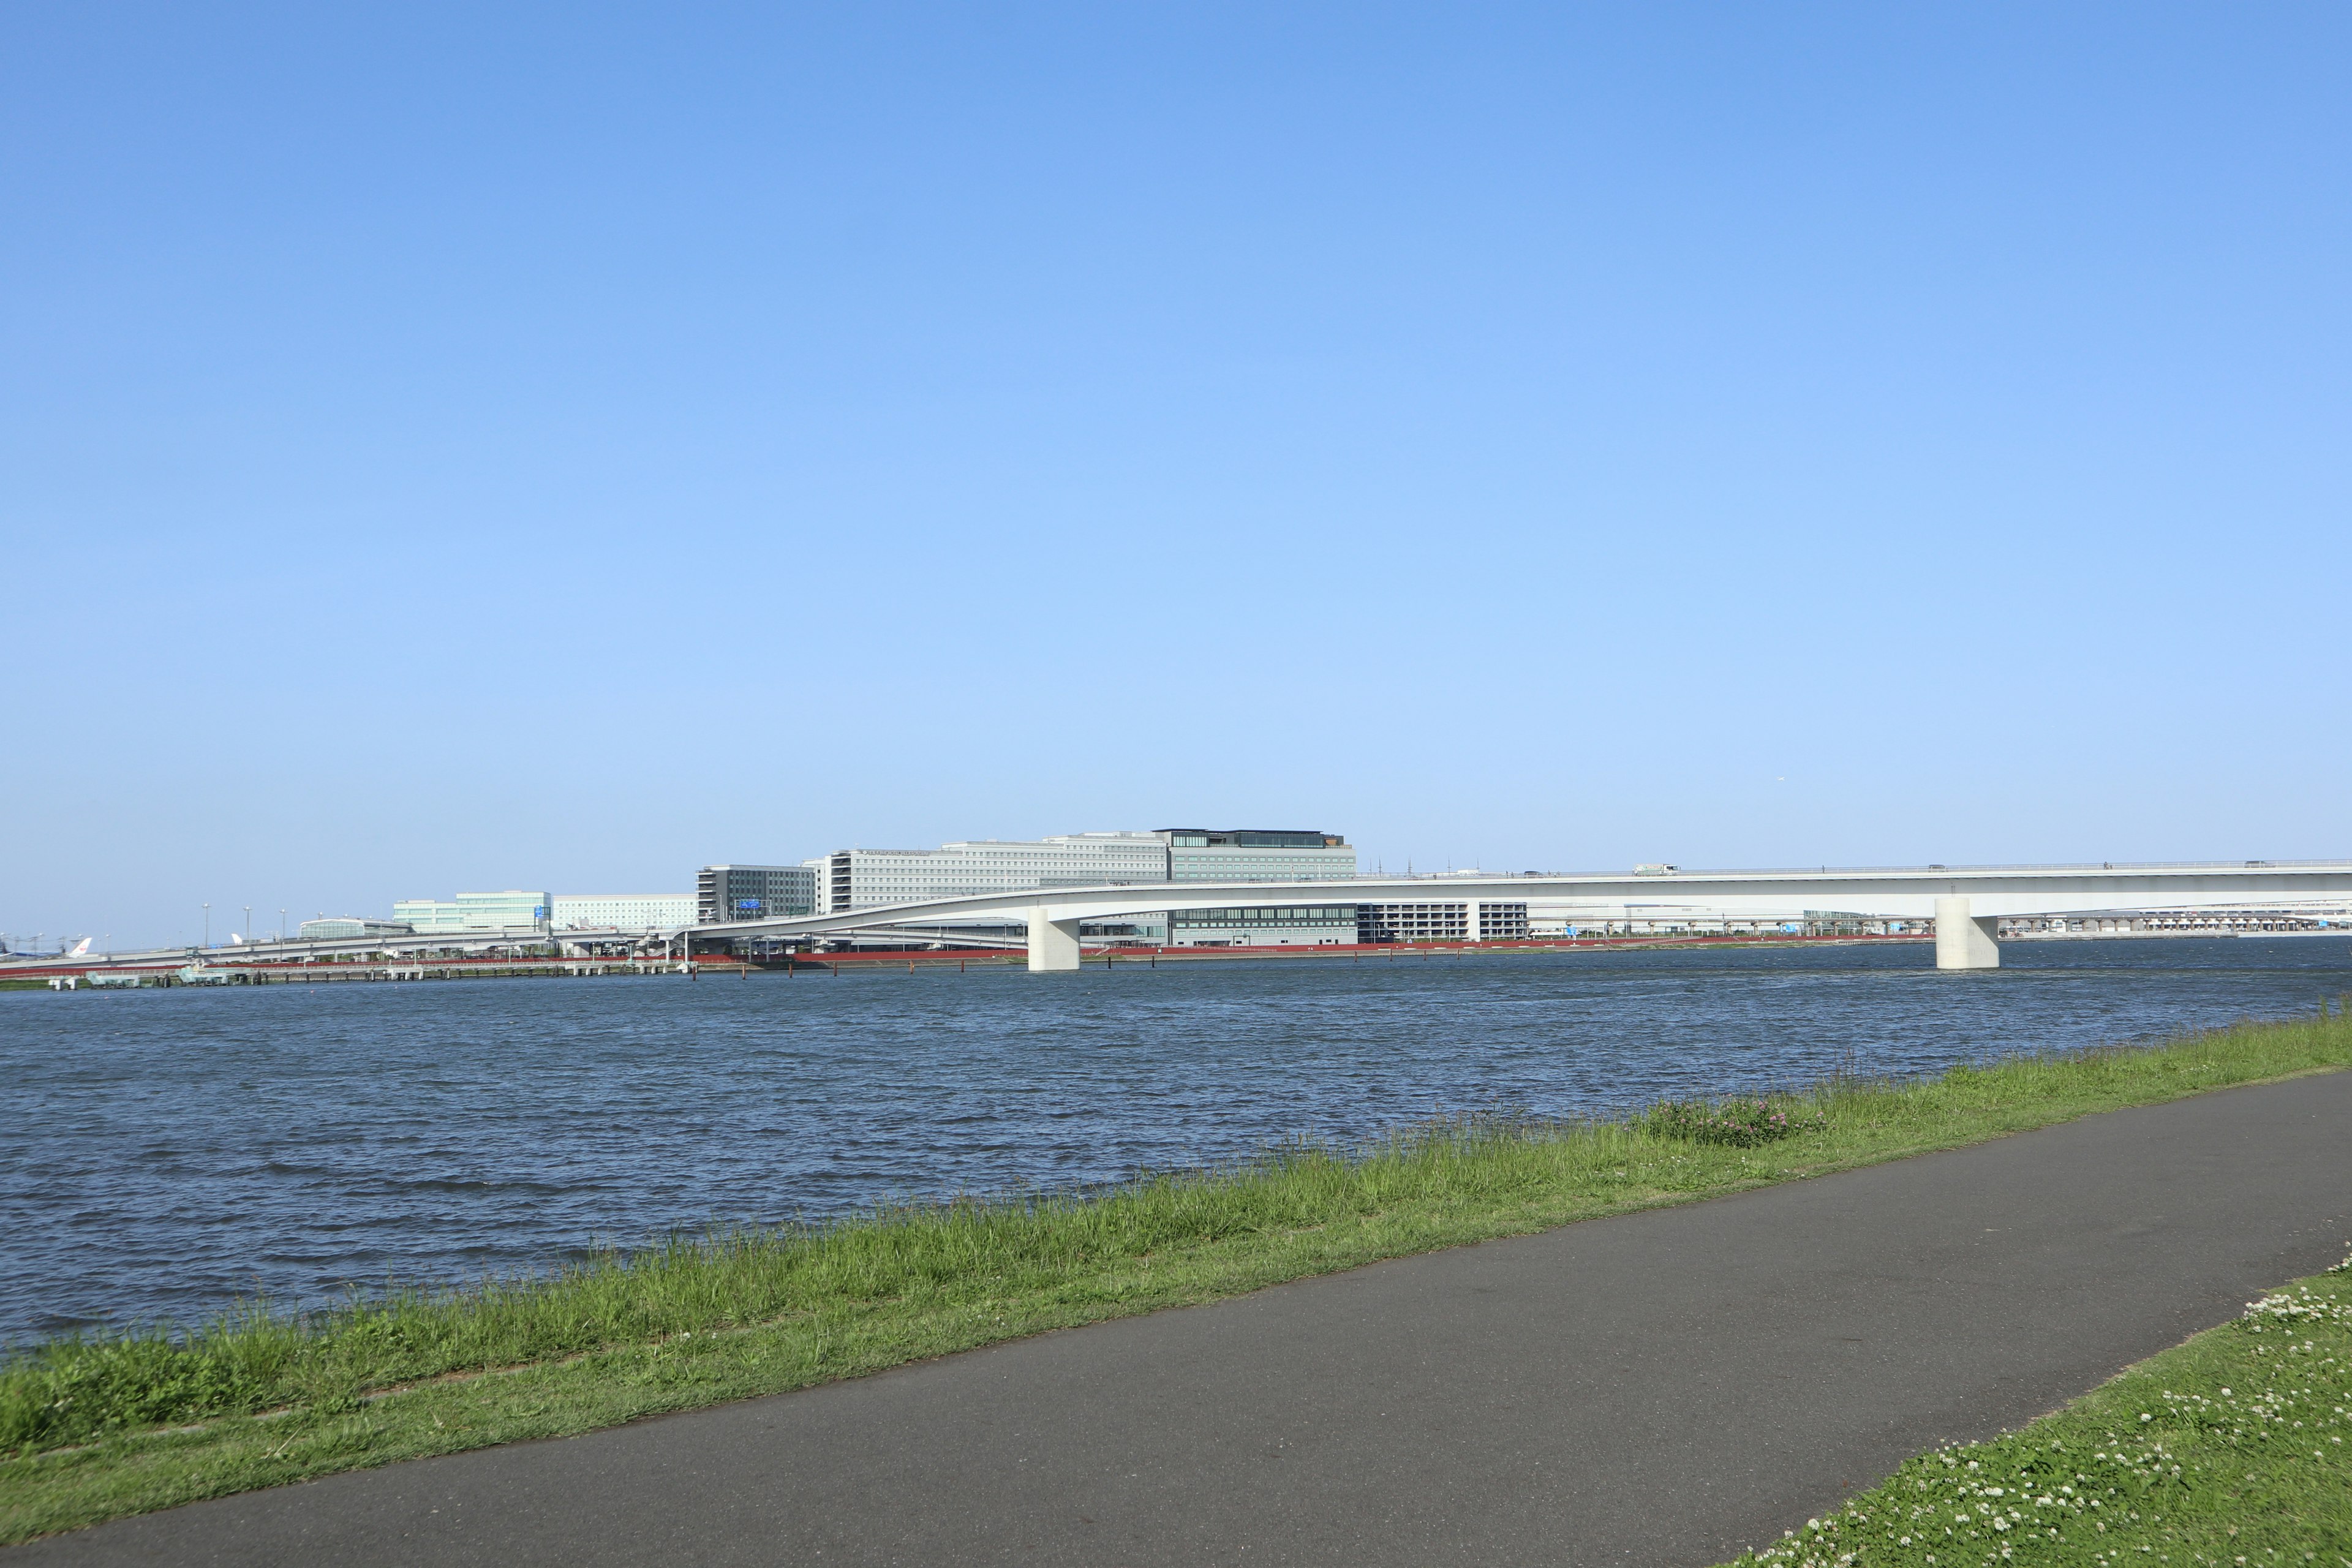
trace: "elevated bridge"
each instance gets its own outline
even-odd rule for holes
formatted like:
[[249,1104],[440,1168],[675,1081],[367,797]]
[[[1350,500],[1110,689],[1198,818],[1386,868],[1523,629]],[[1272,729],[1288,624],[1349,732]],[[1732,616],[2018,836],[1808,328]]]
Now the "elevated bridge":
[[1997,921],[2009,917],[2151,910],[2176,910],[2352,900],[2352,861],[2253,861],[2197,863],[1738,870],[1664,870],[1629,874],[1412,877],[1284,881],[1161,882],[1030,890],[915,901],[825,915],[692,926],[670,935],[673,942],[753,936],[818,936],[992,916],[1026,923],[1029,968],[1037,972],[1075,971],[1080,962],[1080,922],[1156,911],[1351,903],[1480,902],[1673,903],[1761,917],[1801,909],[1830,910],[1868,917],[1934,921],[1937,968],[1960,971],[1998,967]]
[[15,972],[93,972],[169,969],[194,962],[209,966],[294,963],[446,952],[482,955],[506,949],[520,952],[570,944],[633,945],[642,942],[644,933],[614,929],[567,930],[551,933],[534,926],[326,939],[257,940],[206,948],[189,945],[87,954],[11,954],[0,958],[0,974]]

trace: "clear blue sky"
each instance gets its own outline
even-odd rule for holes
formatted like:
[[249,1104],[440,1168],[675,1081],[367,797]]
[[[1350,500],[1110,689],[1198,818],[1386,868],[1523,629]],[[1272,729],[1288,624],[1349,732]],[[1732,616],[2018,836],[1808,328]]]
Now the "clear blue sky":
[[519,885],[576,892],[684,889],[698,863],[1171,823],[1339,828],[1390,868],[2320,856],[2344,853],[2352,365],[2352,15],[2340,6],[832,7],[12,5],[0,27],[0,512],[8,567],[0,928],[172,941],[195,933],[198,908],[384,912],[394,898]]

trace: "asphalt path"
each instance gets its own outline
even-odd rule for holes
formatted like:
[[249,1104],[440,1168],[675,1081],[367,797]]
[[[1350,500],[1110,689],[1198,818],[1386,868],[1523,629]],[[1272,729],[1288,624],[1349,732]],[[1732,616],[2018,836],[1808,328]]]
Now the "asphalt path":
[[587,1435],[394,1466],[118,1521],[6,1552],[8,1568],[38,1564],[1708,1564],[1775,1537],[1927,1447],[2014,1427],[2238,1310],[2262,1289],[2338,1262],[2352,1240],[2352,1074],[2335,1074],[2104,1115],[1968,1149],[1300,1281],[1223,1303],[1057,1333],[841,1384]]

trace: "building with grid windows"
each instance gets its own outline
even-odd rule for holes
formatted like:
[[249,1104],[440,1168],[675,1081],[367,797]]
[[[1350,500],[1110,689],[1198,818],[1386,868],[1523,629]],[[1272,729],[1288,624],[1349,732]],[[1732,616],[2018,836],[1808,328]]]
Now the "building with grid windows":
[[1168,844],[1168,880],[1178,881],[1288,880],[1354,878],[1358,869],[1356,853],[1341,835],[1306,830],[1167,828],[1156,835]]
[[1528,906],[1523,902],[1504,902],[1480,901],[1476,906],[1476,923],[1479,941],[1524,941],[1529,938]]
[[1357,906],[1357,940],[1366,944],[1428,941],[1464,942],[1469,931],[1469,905],[1465,902],[1412,902],[1408,903],[1367,903]]
[[698,871],[691,921],[701,924],[801,916],[826,912],[821,903],[818,874],[808,866],[714,865],[703,867]]
[[1035,841],[972,841],[950,843],[931,850],[847,849],[806,863],[817,877],[822,913],[841,913],[920,900],[963,897],[1037,889],[1134,885],[1168,880],[1168,848],[1159,834],[1117,832],[1056,836]]
[[[1341,835],[1315,830],[1170,828],[1052,836],[1038,840],[958,840],[932,849],[844,849],[790,867],[706,866],[698,875],[695,923],[706,925],[801,914],[838,915],[929,900],[990,896],[1032,889],[1132,886],[1163,882],[1349,880],[1357,874],[1356,853]],[[1161,910],[1094,923],[1084,933],[1088,940],[1199,945],[1327,945],[1355,941],[1357,920],[1352,903],[1326,906],[1234,907],[1171,916]],[[941,921],[940,933],[988,931],[1016,941],[1020,931],[998,919]]]
[[1241,947],[1344,945],[1357,941],[1357,906],[1348,903],[1326,905],[1232,908],[1169,911],[1167,945]]
[[514,929],[545,924],[549,918],[551,900],[547,891],[507,890],[497,892],[459,892],[454,900],[415,900],[395,901],[393,921],[410,926],[416,934],[426,935],[446,931]]
[[[1357,854],[1341,835],[1313,830],[1167,828],[1158,834],[1168,845],[1170,881],[1348,880],[1357,874]],[[1171,911],[1166,938],[1171,945],[1273,946],[1344,944],[1355,941],[1352,905],[1229,908],[1205,911]]]
[[393,922],[408,926],[412,932],[421,934],[464,930],[457,904],[454,900],[410,900],[395,901],[393,907]]
[[558,895],[552,900],[551,921],[552,930],[606,929],[643,932],[677,930],[696,922],[698,899],[692,893],[596,896]]
[[[972,841],[951,843],[934,850],[844,850],[806,863],[818,879],[822,913],[840,913],[925,899],[976,896],[1031,889],[1132,885],[1162,881],[1347,879],[1356,875],[1356,854],[1340,835],[1305,830],[1172,828],[1148,832],[1105,832],[1051,837],[1036,841]],[[1344,911],[1335,920],[1320,910],[1310,925],[1271,911],[1222,910],[1213,927],[1185,914],[1181,931],[1163,911],[1124,918],[1119,931],[1102,930],[1105,939],[1229,945],[1282,945],[1352,940],[1353,916]]]
[[1367,903],[1357,906],[1357,941],[1365,944],[1422,942],[1512,941],[1529,937],[1528,905],[1523,902],[1468,900]]

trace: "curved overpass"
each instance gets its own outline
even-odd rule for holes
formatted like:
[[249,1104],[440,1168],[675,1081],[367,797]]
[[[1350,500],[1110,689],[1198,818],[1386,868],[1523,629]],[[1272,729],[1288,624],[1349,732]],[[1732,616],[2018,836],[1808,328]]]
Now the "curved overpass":
[[1456,876],[1280,881],[1160,882],[1015,891],[877,906],[844,913],[688,927],[672,938],[812,935],[989,915],[1026,920],[1031,970],[1074,971],[1078,965],[1080,921],[1156,911],[1310,903],[1567,900],[1606,903],[1669,901],[1761,916],[1805,907],[1878,917],[1935,920],[1939,969],[1997,967],[1994,923],[2002,917],[2158,909],[2227,908],[2259,902],[2352,900],[2352,860],[2041,866],[1674,871],[1658,874]]

